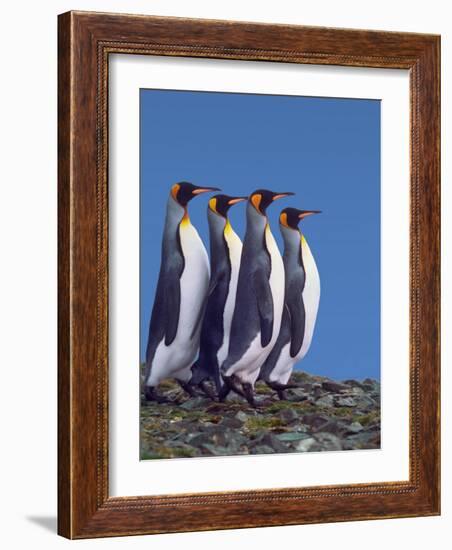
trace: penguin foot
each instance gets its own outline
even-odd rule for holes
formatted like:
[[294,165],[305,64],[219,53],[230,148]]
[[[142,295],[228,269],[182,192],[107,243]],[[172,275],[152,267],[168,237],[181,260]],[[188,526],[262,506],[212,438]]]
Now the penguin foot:
[[158,393],[157,392],[154,386],[146,386],[144,392],[146,401],[153,401],[159,403],[172,403],[173,401],[167,397]]
[[[233,390],[239,395],[243,397],[246,397],[244,391],[239,385],[240,384],[241,384],[239,379],[234,375],[232,377],[233,386]],[[243,388],[243,383],[242,386]]]
[[284,390],[291,389],[299,387],[298,385],[294,383],[288,384],[284,384],[277,382],[265,381],[268,386],[275,391],[276,391],[278,396],[280,400],[286,400],[286,396],[284,392]]
[[229,394],[231,390],[231,388],[229,387],[227,382],[225,382],[223,386],[220,390],[218,394],[219,403],[220,402],[224,402],[226,398]]
[[230,388],[237,394],[242,397],[246,397],[244,391],[239,387],[240,381],[236,375],[230,375],[229,380]]
[[238,385],[239,381],[235,375],[227,376],[223,376],[224,385],[219,392],[219,400],[224,401],[228,394],[232,391],[243,397],[246,397],[243,391]]
[[258,406],[255,400],[253,388],[252,384],[248,383],[243,383],[242,386],[244,395],[251,407],[255,408],[259,407]]
[[284,389],[279,389],[277,390],[276,390],[278,397],[281,401],[284,400],[286,400],[286,396],[284,392]]
[[197,393],[195,390],[193,385],[189,383],[184,382],[180,380],[177,380],[178,383],[185,392],[189,394],[190,397],[197,397],[198,394]]
[[198,386],[205,395],[214,401],[217,399],[217,395],[215,393],[211,388],[206,382],[205,379],[198,384]]

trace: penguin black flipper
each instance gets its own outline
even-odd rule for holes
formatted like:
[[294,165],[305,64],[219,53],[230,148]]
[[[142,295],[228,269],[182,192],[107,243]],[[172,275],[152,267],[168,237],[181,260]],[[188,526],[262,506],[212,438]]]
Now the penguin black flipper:
[[192,340],[204,319],[209,298],[213,293],[218,284],[219,280],[218,277],[210,280],[209,287],[206,295],[203,301],[203,304],[199,311],[199,313],[191,334],[191,338]]
[[299,261],[303,271],[297,272],[294,276],[293,272],[287,282],[286,291],[286,305],[289,313],[290,323],[290,356],[295,357],[302,348],[306,321],[306,314],[303,299],[303,291],[306,279],[303,266],[301,255]]
[[301,349],[304,337],[305,329],[305,310],[301,292],[290,293],[290,299],[286,304],[289,312],[290,318],[291,343],[290,348],[290,355],[292,358],[296,356]]
[[254,271],[253,280],[253,285],[256,297],[258,310],[260,319],[261,337],[261,344],[263,348],[268,345],[272,337],[273,329],[273,299],[270,284],[268,278],[262,270]]
[[218,273],[211,278],[198,324],[202,324],[200,339],[200,347],[199,358],[192,367],[192,377],[190,383],[194,384],[198,384],[205,379],[219,377],[216,353],[220,347],[222,342],[222,337],[215,328],[219,323],[214,321],[220,318],[224,309],[224,303],[218,300],[218,291],[223,287],[227,290],[227,282],[225,278],[222,274]]
[[165,345],[169,346],[175,339],[179,322],[181,296],[180,279],[177,273],[173,269],[165,275],[165,315]]

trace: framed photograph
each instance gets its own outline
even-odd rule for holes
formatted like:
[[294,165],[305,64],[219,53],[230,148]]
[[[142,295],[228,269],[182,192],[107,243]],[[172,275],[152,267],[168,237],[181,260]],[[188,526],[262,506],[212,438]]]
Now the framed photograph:
[[59,15],[59,179],[59,386],[59,491],[58,530],[66,538],[80,538],[432,515],[440,514],[439,366],[439,221],[440,217],[439,76],[440,37],[431,35],[81,12]]

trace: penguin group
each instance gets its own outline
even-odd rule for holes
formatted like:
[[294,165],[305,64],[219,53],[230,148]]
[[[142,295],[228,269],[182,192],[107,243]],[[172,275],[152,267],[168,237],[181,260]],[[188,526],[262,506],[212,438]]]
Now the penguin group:
[[[290,192],[275,192],[264,189],[256,190],[246,197],[217,194],[208,200],[207,215],[209,229],[210,257],[189,216],[188,205],[191,200],[205,193],[221,191],[214,187],[202,187],[183,181],[173,185],[169,191],[161,251],[161,264],[149,328],[143,384],[145,400],[161,402],[169,400],[156,389],[160,382],[170,378],[175,379],[190,396],[196,396],[198,390],[223,402],[231,391],[244,397],[253,408],[257,406],[254,394],[255,382],[262,380],[284,400],[285,390],[293,386],[289,382],[293,367],[306,356],[312,341],[320,298],[320,278],[314,258],[304,235],[298,227],[303,219],[321,211],[284,208],[279,215],[279,223],[284,245],[282,257],[272,233],[266,211],[276,201],[294,194]],[[246,228],[243,243],[232,227],[228,216],[229,208],[246,201]]]

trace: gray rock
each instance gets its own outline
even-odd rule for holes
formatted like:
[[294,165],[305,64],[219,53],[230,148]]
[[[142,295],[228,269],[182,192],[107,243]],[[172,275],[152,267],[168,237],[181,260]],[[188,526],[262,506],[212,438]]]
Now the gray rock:
[[293,388],[287,391],[287,396],[292,399],[290,400],[299,401],[303,401],[308,399],[309,395],[310,394],[306,393],[304,389],[300,388]]
[[235,438],[236,440],[236,433],[228,429],[225,429],[218,425],[214,425],[216,426],[212,426],[205,430],[205,433],[211,437],[211,442],[219,446],[226,446]]
[[315,435],[316,443],[311,448],[312,451],[316,450],[317,451],[333,451],[342,450],[342,444],[340,439],[336,435],[326,432],[322,432],[324,433],[319,433]]
[[253,454],[269,454],[274,453],[274,452],[273,448],[267,445],[256,445],[251,449],[250,453]]
[[191,450],[196,450],[193,446],[183,442],[184,441],[171,440],[173,441],[169,441],[165,442],[165,446],[171,448],[179,448]]
[[209,444],[207,443],[208,444],[204,444],[200,447],[204,450],[208,452],[206,453],[209,454],[213,456],[222,456],[229,455],[231,454],[231,450],[227,448],[222,446]]
[[330,407],[334,406],[334,397],[330,394],[326,394],[328,395],[324,395],[315,401],[316,406],[326,407]]
[[376,449],[380,448],[380,434],[373,432],[366,432],[362,431],[362,432],[353,435],[344,440],[343,444],[345,450],[368,449]]
[[317,431],[326,432],[328,432],[336,435],[340,435],[345,434],[348,426],[343,422],[339,420],[331,420],[328,422]]
[[272,448],[274,452],[282,453],[288,450],[286,446],[273,434],[269,432],[264,432],[257,437],[254,441],[250,443],[250,448],[254,448],[257,445],[264,445],[268,446]]
[[195,398],[191,398],[186,401],[180,405],[181,409],[190,411],[204,408],[212,402],[209,399],[201,397],[197,397]]
[[237,418],[237,416],[235,417],[224,417],[221,422],[220,426],[227,428],[237,429],[243,426],[244,423],[245,422]]
[[304,424],[300,423],[296,423],[298,424],[294,425],[294,429],[299,433],[308,433],[310,430],[308,426]]
[[333,380],[330,380],[322,382],[322,388],[328,392],[339,393],[349,389],[347,385],[332,381]]
[[316,440],[314,438],[310,437],[303,440],[297,443],[295,449],[299,452],[305,452],[309,451],[312,447],[312,446],[316,444]]
[[353,379],[348,379],[341,382],[344,384],[353,387],[357,387],[363,389],[363,385],[358,381]]
[[369,432],[379,432],[381,427],[380,426],[380,422],[372,422],[372,424],[368,424],[370,425],[366,426],[366,430]]
[[255,400],[259,407],[269,406],[273,404],[274,402],[273,398],[266,396],[267,395],[261,396],[256,396],[255,394]]
[[378,406],[377,402],[368,395],[364,394],[363,394],[359,396],[354,396],[357,405],[361,408],[374,408]]
[[315,380],[313,376],[306,372],[302,371],[296,371],[292,373],[292,380],[299,383],[311,382]]
[[349,395],[356,396],[361,396],[365,394],[365,390],[362,387],[356,386],[352,387],[348,390]]
[[211,434],[207,433],[197,433],[189,436],[187,440],[187,441],[190,445],[195,447],[199,447],[205,444],[210,444],[213,442],[213,438]]
[[314,413],[304,415],[302,419],[304,424],[305,424],[313,431],[317,431],[321,429],[328,423],[331,419],[325,416]]
[[228,432],[223,440],[225,446],[229,446],[233,448],[239,448],[243,446],[248,444],[248,438],[238,432]]
[[276,436],[280,441],[287,442],[296,442],[305,439],[309,437],[306,433],[298,432],[284,432],[286,433],[277,434]]
[[368,384],[366,385],[378,386],[378,387],[380,386],[380,382],[375,379],[369,378],[367,378],[363,380],[362,384],[364,385]]
[[380,384],[377,380],[369,378],[365,378],[362,383],[363,389],[367,390],[368,391],[379,391],[380,389]]
[[357,405],[356,401],[351,397],[340,397],[336,400],[335,405],[338,407],[356,407]]
[[313,387],[313,395],[315,399],[317,399],[324,395],[324,392],[322,388],[321,384],[314,384]]
[[247,421],[250,415],[242,411],[238,411],[235,415],[235,418],[243,423]]
[[359,422],[353,422],[353,423],[349,425],[346,429],[346,433],[358,433],[362,431],[363,431],[364,428],[363,427]]
[[299,416],[297,412],[293,409],[288,408],[286,409],[282,409],[279,413],[280,418],[284,421],[288,423],[291,423],[298,420]]

